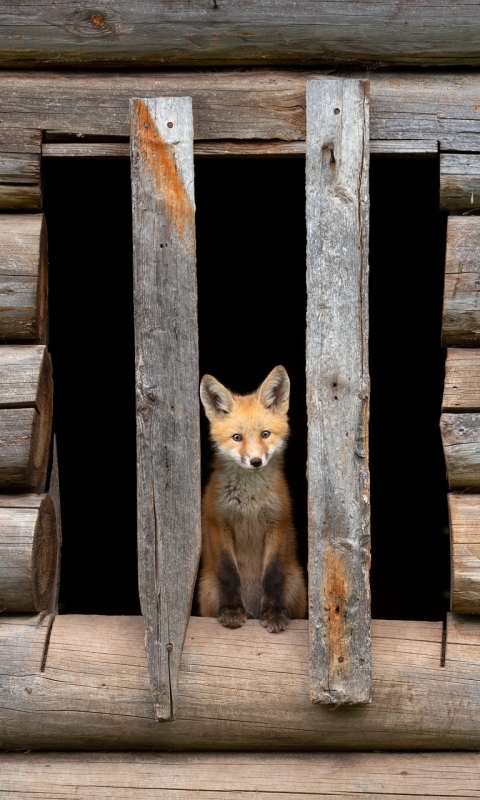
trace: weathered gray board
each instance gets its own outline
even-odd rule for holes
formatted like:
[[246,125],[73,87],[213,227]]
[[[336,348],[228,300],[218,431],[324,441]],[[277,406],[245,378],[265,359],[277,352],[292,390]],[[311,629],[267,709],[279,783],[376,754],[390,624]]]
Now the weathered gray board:
[[471,495],[450,493],[448,497],[451,539],[451,607],[454,612],[464,614],[480,614],[480,499],[478,495]]
[[4,489],[27,490],[40,492],[44,490],[51,437],[53,402],[53,385],[51,360],[45,346],[8,345],[0,347],[0,488]]
[[145,619],[148,660],[156,715],[159,720],[171,720],[175,715],[179,664],[191,607],[200,551],[200,463],[198,346],[192,105],[190,98],[163,98],[150,100],[132,100],[132,192],[133,214],[134,304],[136,352],[138,544],[139,583],[142,612]]
[[0,340],[4,341],[41,339],[45,330],[47,311],[47,247],[46,228],[43,214],[5,214],[0,216]]
[[0,611],[10,613],[29,613],[46,610],[50,598],[55,577],[57,557],[57,538],[55,512],[52,500],[49,495],[8,495],[0,494]]
[[449,485],[451,489],[462,489],[476,492],[480,492],[480,413],[444,413],[441,417],[440,425]]
[[321,63],[332,64],[358,62],[362,63],[430,66],[479,64],[480,12],[476,3],[453,4],[447,0],[418,0],[413,4],[407,0],[399,0],[395,4],[310,0],[294,5],[285,0],[238,0],[205,2],[201,0],[147,0],[133,4],[126,0],[95,6],[80,6],[72,0],[66,0],[52,10],[50,0],[32,0],[27,7],[13,0],[3,2],[2,23],[0,27],[0,65],[43,66],[121,65],[148,66],[182,66]]
[[414,800],[450,800],[454,798],[480,798],[480,754],[476,753],[263,753],[252,754],[230,753],[175,754],[169,753],[43,753],[22,752],[0,754],[0,769],[1,777],[0,800],[37,800],[43,796],[51,800],[176,800],[196,800],[199,796],[208,800],[307,800]]
[[369,197],[368,172],[369,90],[368,81],[336,80],[307,82],[306,208],[307,232],[307,349],[306,361],[308,426],[309,610],[311,653],[311,701],[339,704],[370,702],[371,695],[369,563],[370,559],[370,506],[368,453],[369,385],[368,360],[368,243]]
[[[0,748],[118,750],[144,749],[175,750],[422,750],[480,749],[480,621],[474,617],[449,618],[446,639],[445,667],[441,667],[442,622],[372,621],[372,653],[373,687],[371,704],[333,710],[309,702],[308,621],[292,621],[285,632],[273,637],[254,619],[238,630],[224,629],[215,619],[192,618],[189,624],[180,668],[177,716],[175,723],[161,726],[155,721],[144,648],[144,624],[141,617],[59,616],[55,618],[43,673],[29,658],[21,625],[29,626],[29,618],[0,618]],[[15,624],[15,633],[4,643],[4,627]]]
[[[198,141],[227,139],[305,141],[305,93],[307,79],[328,77],[322,72],[246,70],[229,72],[164,73],[104,73],[3,72],[0,87],[0,118],[19,128],[46,130],[46,142],[59,141],[59,136],[74,136],[77,143],[83,136],[129,137],[129,101],[130,97],[191,96],[193,102],[194,138]],[[371,84],[370,136],[372,144],[388,142],[392,152],[405,152],[405,148],[431,153],[437,140],[441,150],[480,151],[480,75],[476,73],[365,73]]]
[[480,217],[449,216],[447,226],[447,237],[442,328],[442,342],[443,346],[466,347],[474,347],[480,344]]
[[41,206],[41,183],[40,176],[42,131],[35,129],[26,129],[22,126],[9,125],[8,117],[1,120],[0,131],[0,210],[22,209],[27,210],[38,210]]
[[480,209],[480,154],[468,154],[464,153],[458,154],[445,153],[440,155],[440,208],[452,212],[459,212],[474,211]]
[[480,412],[480,349],[466,348],[448,348],[445,369],[445,378],[442,411],[449,412]]

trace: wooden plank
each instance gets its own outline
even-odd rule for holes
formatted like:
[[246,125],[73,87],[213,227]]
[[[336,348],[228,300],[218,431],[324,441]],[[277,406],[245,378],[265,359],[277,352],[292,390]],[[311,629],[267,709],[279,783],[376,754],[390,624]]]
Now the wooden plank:
[[477,210],[480,208],[480,154],[447,154],[440,155],[440,209],[455,212],[461,212]]
[[[27,683],[16,673],[0,682],[0,744],[1,748],[80,749],[247,750],[365,750],[478,749],[480,745],[480,700],[479,681],[480,647],[468,643],[457,647],[453,638],[447,638],[446,667],[441,667],[442,623],[372,621],[372,658],[373,680],[372,703],[332,713],[329,707],[309,703],[308,652],[308,621],[292,621],[285,632],[274,638],[256,621],[248,621],[241,630],[224,629],[215,619],[191,618],[187,634],[180,672],[177,718],[174,725],[158,725],[154,719],[144,647],[144,625],[141,617],[59,616],[54,621],[44,672]],[[9,664],[8,652],[0,660],[0,664]],[[19,643],[19,636],[12,639],[12,646]],[[25,692],[26,685],[33,689],[30,695]]]
[[470,349],[448,348],[445,369],[445,377],[444,392],[442,404],[442,411],[449,412],[480,412],[480,349]]
[[47,644],[52,620],[50,616],[42,613],[37,615],[5,616],[0,617],[0,680],[8,685],[10,678],[19,679],[23,686],[24,693],[29,694],[29,680],[24,680],[38,675],[41,670]]
[[315,63],[320,64],[353,63],[439,67],[443,65],[475,66],[480,64],[478,41],[480,33],[480,13],[475,4],[465,3],[454,7],[445,0],[433,4],[427,0],[419,0],[413,9],[409,2],[398,2],[393,15],[389,4],[329,3],[325,0],[304,0],[300,8],[294,8],[285,1],[266,0],[260,7],[252,0],[206,5],[198,1],[180,0],[173,5],[165,0],[147,0],[134,6],[123,0],[99,10],[79,10],[73,0],[66,0],[52,17],[49,0],[34,0],[22,14],[14,2],[7,3],[0,30],[0,66],[51,66],[147,66],[266,65]]
[[2,124],[0,128],[0,184],[40,184],[41,143],[42,135],[41,130],[27,130],[22,128],[6,126]]
[[264,800],[273,796],[288,800],[295,798],[316,798],[377,800],[383,797],[396,800],[407,798],[480,798],[480,753],[269,753],[248,754],[234,753],[171,754],[167,753],[58,753],[0,753],[0,769],[2,776],[1,799],[37,800],[44,793],[50,798],[92,800],[115,797],[121,800],[147,800],[160,797],[175,800],[180,796],[188,800],[196,800],[200,794],[209,800],[258,798]]
[[464,489],[476,492],[480,490],[480,413],[443,413],[441,419],[440,424],[449,484],[451,489]]
[[57,541],[54,505],[49,495],[40,495],[38,508],[26,508],[22,505],[21,496],[15,507],[15,496],[11,497],[11,505],[0,507],[0,608],[9,613],[29,613],[45,610],[50,597],[54,580],[57,560]]
[[370,642],[370,594],[369,587],[370,531],[368,449],[369,387],[368,360],[368,224],[369,202],[368,175],[368,82],[345,80],[308,82],[307,86],[306,216],[307,220],[307,399],[308,421],[309,608],[311,647],[311,701],[339,704],[371,701]]
[[[300,141],[305,139],[306,124],[305,109],[306,80],[327,76],[325,71],[248,70],[244,71],[131,73],[3,72],[0,87],[0,117],[21,128],[37,128],[45,131],[47,142],[73,136],[78,141],[88,137],[129,137],[129,101],[130,97],[192,96],[195,139],[200,141],[226,139]],[[369,77],[371,85],[371,140],[380,148],[380,142],[396,142],[400,151],[408,141],[411,148],[425,148],[426,153],[431,152],[436,141],[442,150],[480,151],[480,106],[478,102],[480,77],[477,73],[400,73],[368,72],[350,77]]]
[[32,214],[12,215],[0,215],[0,336],[3,341],[28,340],[37,340],[42,338],[45,330],[47,311],[47,242],[45,221],[43,215]]
[[39,211],[42,207],[42,193],[40,185],[26,185],[0,184],[0,211]]
[[438,141],[434,139],[408,140],[400,140],[392,139],[376,140],[370,139],[370,155],[392,157],[390,156],[417,157],[434,157],[438,155],[439,146]]
[[142,612],[145,619],[148,660],[156,715],[159,720],[171,720],[175,715],[179,664],[191,607],[201,545],[200,520],[200,449],[198,385],[198,347],[192,109],[190,97],[132,101],[132,184],[137,413],[137,465],[139,583]]
[[0,488],[44,491],[52,425],[53,399],[53,386],[51,360],[45,346],[10,345],[0,347]]
[[480,342],[480,217],[449,216],[448,220],[442,326],[442,344],[446,346],[467,347],[478,346]]
[[448,499],[450,519],[451,543],[451,610],[460,614],[480,614],[480,497],[472,495],[448,494]]

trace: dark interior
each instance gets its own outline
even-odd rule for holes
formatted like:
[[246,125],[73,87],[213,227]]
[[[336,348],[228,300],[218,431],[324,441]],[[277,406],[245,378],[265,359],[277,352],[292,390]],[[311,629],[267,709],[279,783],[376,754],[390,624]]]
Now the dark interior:
[[[47,162],[45,200],[49,239],[50,279],[50,348],[54,364],[55,396],[54,425],[58,444],[64,538],[60,598],[62,613],[139,614],[136,568],[135,428],[131,232],[129,165],[124,161],[70,161]],[[437,161],[377,159],[371,168],[371,344],[372,613],[376,618],[441,619],[448,606],[449,550],[445,471],[438,425],[442,392],[444,352],[439,348],[446,221],[438,210],[438,165]],[[305,287],[304,159],[199,160],[195,165],[199,304],[200,371],[211,373],[235,392],[251,392],[275,365],[283,362],[291,377],[291,439],[287,453],[287,474],[292,493],[302,563],[306,566],[306,536]],[[205,480],[210,456],[207,429],[202,413],[202,471]]]

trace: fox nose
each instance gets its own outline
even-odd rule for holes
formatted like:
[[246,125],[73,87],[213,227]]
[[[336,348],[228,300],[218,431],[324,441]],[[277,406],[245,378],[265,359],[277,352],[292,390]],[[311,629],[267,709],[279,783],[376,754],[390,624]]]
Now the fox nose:
[[262,464],[262,459],[258,457],[257,457],[250,460],[250,465],[256,468],[259,468]]

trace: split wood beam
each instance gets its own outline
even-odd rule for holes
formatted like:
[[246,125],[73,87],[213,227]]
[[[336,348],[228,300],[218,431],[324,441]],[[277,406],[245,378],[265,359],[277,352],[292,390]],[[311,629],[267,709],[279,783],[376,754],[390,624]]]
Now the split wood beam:
[[464,347],[480,346],[480,217],[449,216],[447,226],[447,236],[444,293],[442,325],[442,342],[443,346]]
[[24,214],[20,215],[6,214],[0,217],[0,339],[4,341],[37,340],[42,338],[45,331],[47,312],[47,241],[45,221],[42,214]]
[[51,360],[45,346],[12,345],[0,347],[0,488],[4,489],[27,490],[40,492],[44,489],[50,444],[52,425],[53,395],[53,386]]
[[200,460],[198,344],[192,102],[190,98],[133,99],[131,131],[135,340],[136,346],[137,449],[138,557],[140,600],[146,628],[146,645],[156,718],[171,721],[175,716],[180,659],[192,602],[201,544],[200,501]]
[[181,662],[176,722],[172,725],[158,725],[152,704],[144,642],[145,627],[141,617],[108,617],[81,615],[59,615],[53,622],[47,656],[43,657],[49,622],[39,631],[37,618],[0,616],[0,747],[4,749],[25,748],[76,750],[200,750],[211,749],[257,751],[276,750],[478,750],[480,746],[480,620],[472,616],[449,616],[446,634],[445,664],[442,668],[442,623],[372,620],[372,704],[337,709],[309,702],[309,637],[307,620],[293,620],[285,632],[273,637],[256,620],[249,620],[241,630],[224,629],[214,618],[190,618]]
[[480,753],[263,753],[254,754],[226,753],[179,754],[165,753],[33,753],[29,752],[0,754],[0,770],[2,777],[1,800],[37,800],[42,793],[64,800],[103,800],[114,797],[132,800],[174,800],[196,800],[199,796],[214,800],[268,800],[273,797],[283,800],[356,800],[450,800],[454,797],[480,799]]
[[463,212],[480,210],[480,154],[454,154],[446,153],[440,155],[440,209],[458,213]]
[[[480,412],[480,349],[464,348],[448,348],[445,369],[445,378],[442,411],[447,412]],[[478,455],[480,462],[480,448]]]
[[57,559],[57,535],[54,505],[49,495],[0,495],[0,611],[11,613],[29,613],[45,610],[49,602],[55,578]]
[[307,353],[306,357],[308,430],[309,597],[311,701],[338,705],[370,702],[371,696],[370,625],[370,503],[368,457],[369,383],[368,362],[368,228],[369,220],[368,151],[369,129],[369,87],[367,81],[339,80],[310,81],[307,85],[306,194],[307,240]]
[[[276,140],[280,142],[305,142],[306,129],[305,98],[307,80],[324,77],[332,80],[323,71],[249,70],[239,71],[100,73],[3,71],[0,86],[0,119],[19,129],[36,129],[46,131],[46,145],[73,137],[76,142],[87,141],[88,137],[129,138],[129,101],[131,97],[186,96],[192,97],[195,140]],[[438,145],[442,151],[480,151],[480,107],[478,103],[480,75],[473,73],[365,73],[351,77],[368,77],[371,85],[371,119],[370,138],[378,153],[384,144],[388,152],[434,153]]]
[[472,3],[452,5],[448,0],[439,0],[434,4],[425,0],[417,0],[414,6],[404,0],[396,4],[394,15],[389,4],[331,3],[326,0],[304,0],[299,8],[283,0],[264,0],[260,6],[253,0],[233,0],[227,4],[180,0],[173,4],[165,0],[143,0],[142,4],[119,0],[112,5],[80,9],[73,0],[64,1],[52,16],[50,0],[32,0],[27,10],[8,0],[0,28],[0,64],[3,69],[10,66],[35,67],[90,67],[94,66],[183,67],[270,65],[312,63],[333,65],[359,63],[427,67],[479,65],[480,10]]
[[449,493],[448,498],[451,539],[451,605],[452,611],[462,614],[480,614],[480,499],[478,495],[470,495]]
[[41,194],[40,168],[41,164],[41,147],[42,131],[37,129],[26,129],[22,126],[11,124],[8,116],[2,120],[0,128],[0,210],[40,210],[42,201]]

